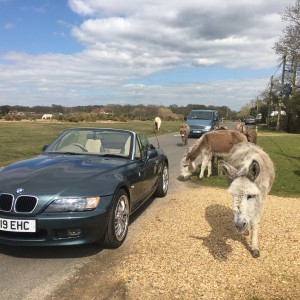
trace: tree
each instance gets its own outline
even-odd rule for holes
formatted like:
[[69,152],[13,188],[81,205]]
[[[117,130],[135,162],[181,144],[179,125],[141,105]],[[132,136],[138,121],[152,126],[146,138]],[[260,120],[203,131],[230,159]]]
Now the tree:
[[287,6],[286,10],[282,15],[282,20],[289,23],[285,29],[284,28],[283,34],[275,45],[274,47],[276,54],[281,57],[286,56],[287,77],[287,81],[290,81],[294,92],[298,91],[297,90],[297,83],[299,76],[297,76],[299,72],[300,52],[300,0],[297,0],[295,5],[291,5]]
[[[283,68],[282,72],[281,89],[281,97],[279,98],[278,109],[278,117],[277,121],[276,130],[279,130],[281,126],[280,122],[281,120],[281,112],[280,114],[281,104],[285,104],[285,106],[288,107],[288,125],[290,120],[289,119],[293,112],[291,112],[291,106],[289,102],[290,95],[284,95],[284,87],[286,83],[290,84],[292,88],[292,93],[296,93],[299,89],[299,76],[300,48],[300,0],[297,0],[294,5],[290,5],[286,7],[286,9],[282,15],[282,20],[288,22],[287,26],[284,30],[282,35],[277,43],[275,43],[274,47],[276,54],[283,58],[282,62]],[[289,124],[286,129],[289,130]]]

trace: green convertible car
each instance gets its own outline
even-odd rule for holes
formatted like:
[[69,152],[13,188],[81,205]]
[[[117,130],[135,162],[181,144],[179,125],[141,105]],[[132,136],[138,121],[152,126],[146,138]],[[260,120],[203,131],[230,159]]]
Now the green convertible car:
[[6,245],[33,246],[43,246],[74,245],[92,243],[96,242],[106,248],[117,248],[123,243],[127,235],[130,215],[151,197],[163,197],[167,194],[169,182],[168,158],[160,147],[156,148],[150,144],[146,136],[132,131],[102,128],[75,128],[65,130],[51,144],[44,147],[42,155],[15,163],[0,169],[0,244]]

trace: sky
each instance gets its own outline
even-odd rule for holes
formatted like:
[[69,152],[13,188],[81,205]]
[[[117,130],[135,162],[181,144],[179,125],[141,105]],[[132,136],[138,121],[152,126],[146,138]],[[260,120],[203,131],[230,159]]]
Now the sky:
[[78,106],[118,104],[125,105],[173,105],[184,106],[191,104],[226,106],[236,111],[255,100],[261,91],[267,89],[270,79],[278,70],[280,59],[275,53],[273,47],[278,40],[287,24],[281,21],[281,15],[289,5],[295,5],[295,0],[162,0],[10,0],[0,0],[0,105],[46,106],[59,105],[70,107]]

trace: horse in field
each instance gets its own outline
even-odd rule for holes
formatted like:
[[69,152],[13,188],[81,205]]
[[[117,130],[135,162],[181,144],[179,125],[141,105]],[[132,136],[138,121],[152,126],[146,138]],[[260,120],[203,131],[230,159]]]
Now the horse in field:
[[247,234],[249,228],[251,233],[250,239],[252,256],[256,258],[260,256],[258,241],[258,234],[260,223],[260,218],[267,195],[270,191],[275,178],[275,171],[273,163],[268,154],[260,147],[250,142],[242,142],[233,146],[229,153],[228,160],[226,163],[224,160],[220,161],[220,165],[228,179],[230,184],[228,191],[232,195],[233,201],[234,223],[238,232],[242,234]]
[[42,116],[42,120],[52,120],[53,115],[51,114],[45,114]]
[[155,117],[154,121],[154,125],[156,130],[159,131],[161,126],[161,119],[159,117]]
[[187,180],[192,174],[196,168],[195,160],[200,156],[201,162],[201,170],[198,178],[203,178],[205,169],[208,167],[208,173],[207,177],[209,177],[211,174],[212,157],[223,157],[228,155],[232,147],[236,144],[247,140],[247,138],[244,134],[239,132],[235,130],[217,130],[215,131],[207,132],[198,139],[192,147],[187,149],[181,161],[181,176],[178,178],[181,180]]

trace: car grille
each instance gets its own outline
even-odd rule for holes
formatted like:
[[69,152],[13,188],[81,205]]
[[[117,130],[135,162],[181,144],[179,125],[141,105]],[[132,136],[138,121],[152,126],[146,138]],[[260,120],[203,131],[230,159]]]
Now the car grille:
[[191,124],[190,129],[203,129],[206,127],[204,126],[200,126],[192,125]]
[[28,213],[33,211],[37,203],[37,199],[36,197],[28,196],[20,196],[16,199],[15,210],[17,212],[19,212]]
[[[15,199],[14,211],[18,213],[29,213],[33,211],[37,204],[38,200],[36,197],[32,196],[18,196],[16,200]],[[3,211],[9,212],[13,209],[14,196],[10,194],[0,194],[0,210]]]
[[0,197],[0,211],[7,211],[7,212],[11,211],[13,202],[13,195],[7,194],[1,194]]

